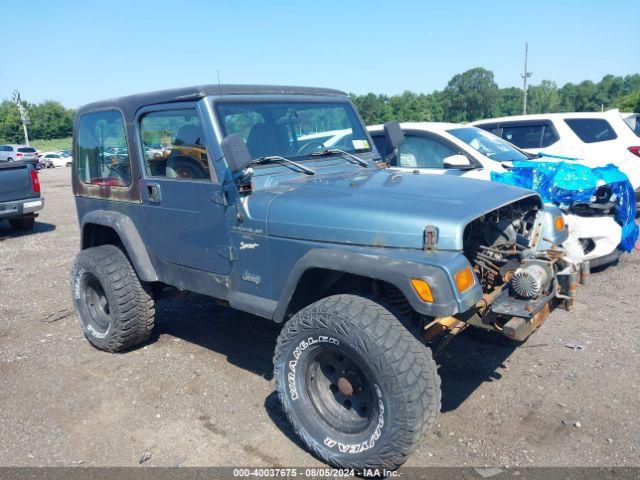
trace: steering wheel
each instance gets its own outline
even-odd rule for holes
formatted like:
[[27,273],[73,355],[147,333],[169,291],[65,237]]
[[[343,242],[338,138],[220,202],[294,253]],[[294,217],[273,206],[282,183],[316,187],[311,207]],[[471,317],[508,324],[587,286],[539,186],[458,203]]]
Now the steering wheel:
[[321,141],[316,140],[312,140],[301,147],[297,150],[296,155],[302,155],[307,153],[311,153],[319,147],[324,147],[324,143]]

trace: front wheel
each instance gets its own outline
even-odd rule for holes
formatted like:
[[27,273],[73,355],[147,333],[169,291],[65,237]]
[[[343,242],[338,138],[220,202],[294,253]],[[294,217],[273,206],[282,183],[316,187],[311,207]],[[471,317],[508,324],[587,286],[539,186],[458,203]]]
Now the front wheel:
[[319,458],[335,467],[362,470],[375,468],[392,470],[398,468],[413,450],[426,428],[432,428],[440,407],[440,380],[430,351],[411,334],[389,310],[373,300],[353,295],[337,295],[320,300],[297,313],[284,327],[278,339],[274,359],[274,374],[278,394],[284,410],[298,435]]

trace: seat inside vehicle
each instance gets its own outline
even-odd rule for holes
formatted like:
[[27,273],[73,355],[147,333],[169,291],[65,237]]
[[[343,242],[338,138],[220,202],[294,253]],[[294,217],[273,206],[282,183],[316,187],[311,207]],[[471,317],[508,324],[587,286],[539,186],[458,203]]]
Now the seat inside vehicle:
[[[206,150],[204,145],[202,128],[198,125],[188,124],[190,125],[184,125],[179,129],[172,146],[171,153],[167,159],[165,177],[170,178],[203,179],[208,176],[208,167],[206,164]],[[197,154],[201,159],[196,158]]]

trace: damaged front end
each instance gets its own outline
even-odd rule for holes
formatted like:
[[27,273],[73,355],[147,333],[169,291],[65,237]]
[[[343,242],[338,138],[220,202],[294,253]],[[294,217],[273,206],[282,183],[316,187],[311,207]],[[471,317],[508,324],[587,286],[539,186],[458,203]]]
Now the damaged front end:
[[631,251],[638,239],[639,231],[635,222],[636,210],[636,201],[633,189],[626,176],[614,165],[592,168],[581,164],[562,162],[528,162],[514,162],[511,171],[500,174],[492,174],[492,180],[531,189],[537,192],[545,203],[558,206],[564,214],[566,222],[569,227],[569,239],[561,245],[569,259],[575,263],[587,263],[593,266],[603,265],[617,259],[621,253]]
[[553,246],[546,250],[536,249],[541,240],[542,220],[542,210],[537,197],[530,197],[485,214],[468,224],[464,232],[464,253],[471,263],[476,277],[481,285],[484,294],[473,312],[463,321],[478,327],[498,330],[511,339],[523,341],[544,321],[552,309],[560,303],[564,303],[567,308],[571,308],[578,278],[577,270],[573,263],[566,260],[564,253]]

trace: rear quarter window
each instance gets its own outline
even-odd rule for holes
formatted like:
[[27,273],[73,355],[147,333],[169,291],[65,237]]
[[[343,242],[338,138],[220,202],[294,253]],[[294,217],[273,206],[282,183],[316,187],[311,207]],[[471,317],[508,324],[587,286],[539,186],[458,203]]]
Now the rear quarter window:
[[101,186],[123,187],[131,184],[131,167],[123,117],[119,111],[101,111],[82,114],[79,120],[76,143],[77,143],[77,165],[79,178],[83,183]]
[[564,121],[575,134],[585,143],[593,143],[617,139],[617,135],[607,120],[595,118],[576,118],[572,119],[565,119]]

